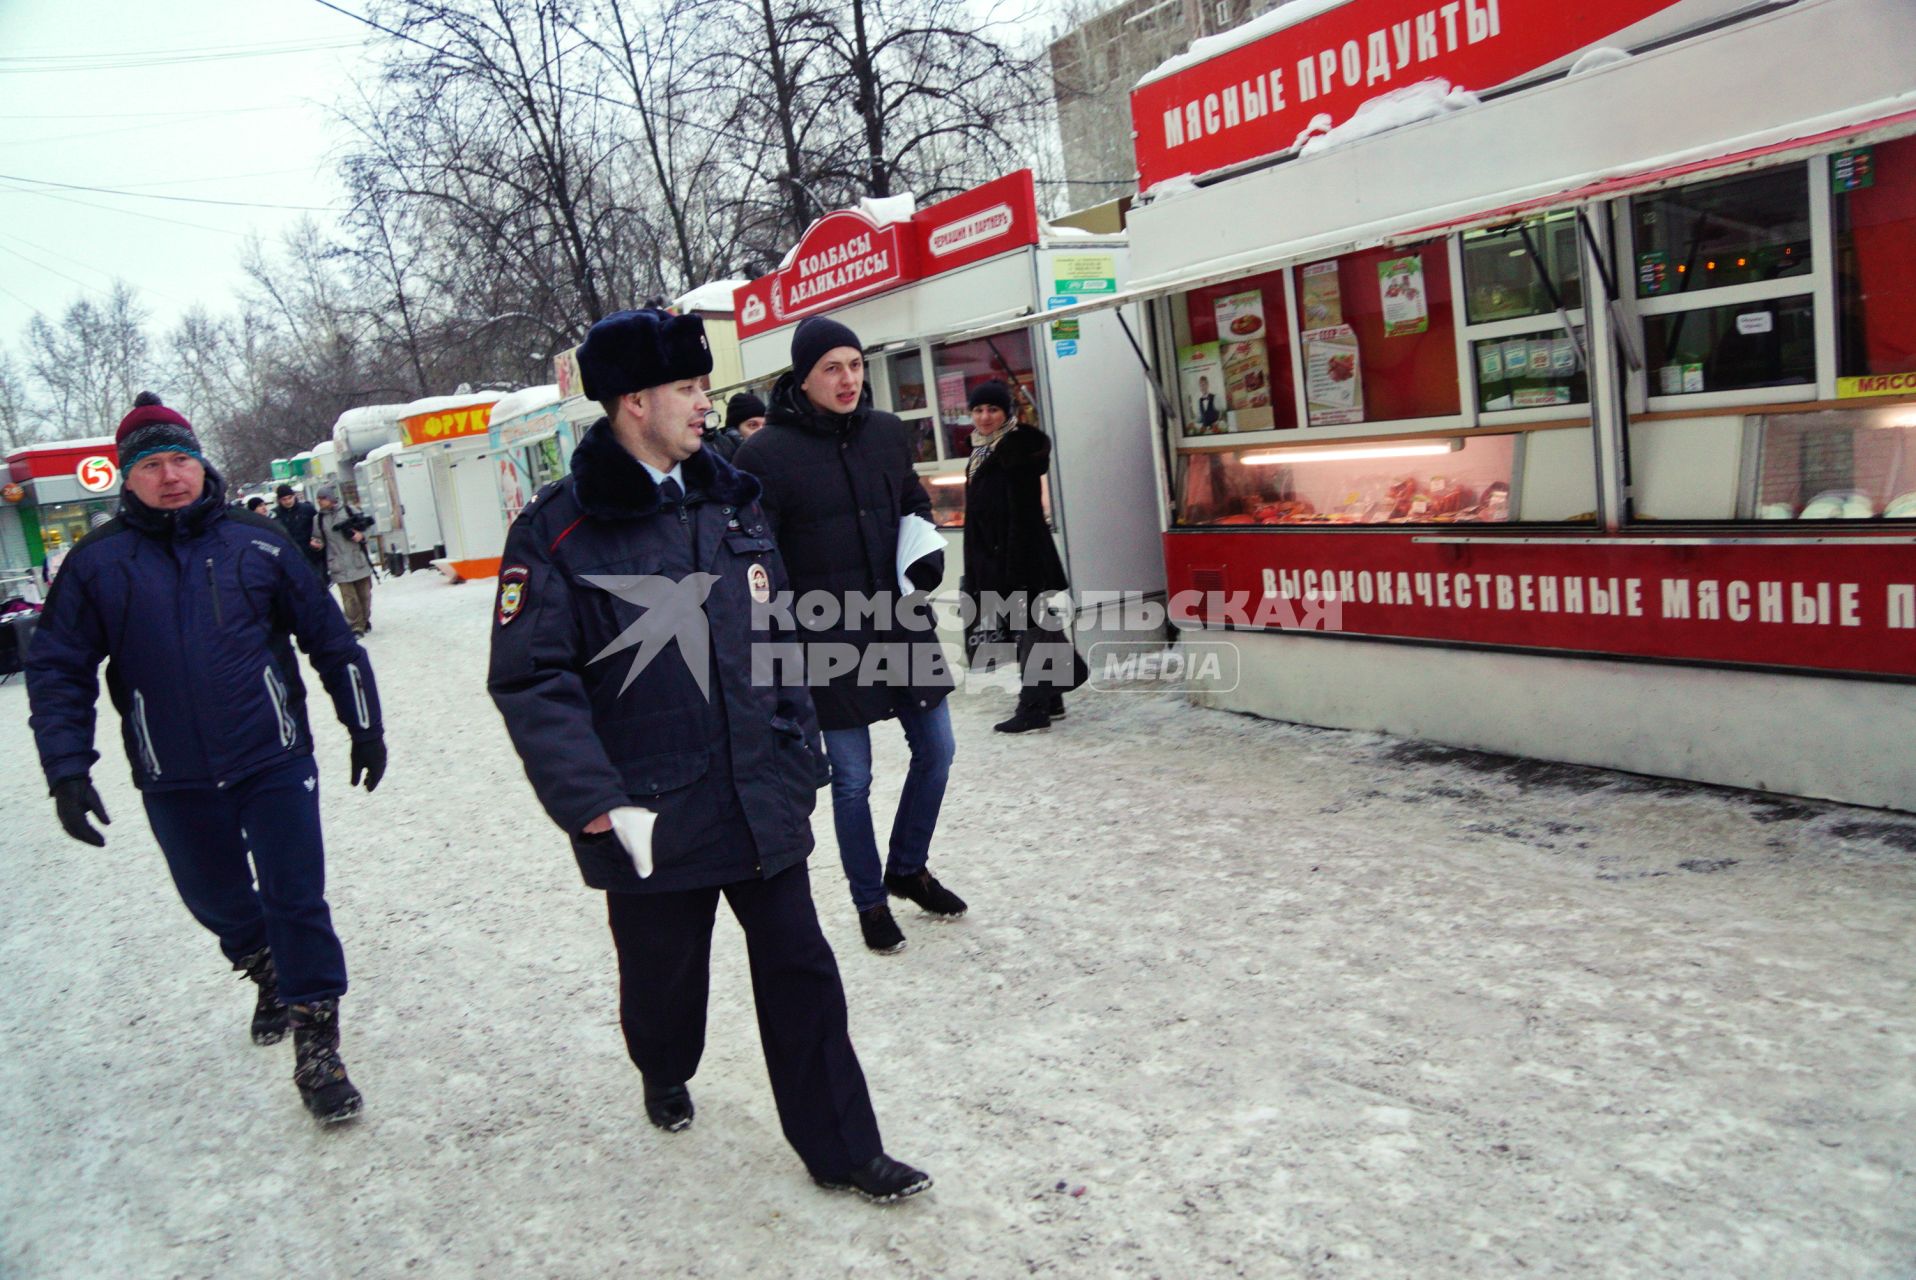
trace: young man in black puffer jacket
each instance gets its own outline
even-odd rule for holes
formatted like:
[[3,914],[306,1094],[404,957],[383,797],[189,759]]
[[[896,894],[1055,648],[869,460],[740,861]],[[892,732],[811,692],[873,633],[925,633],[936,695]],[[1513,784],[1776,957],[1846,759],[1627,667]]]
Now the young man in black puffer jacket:
[[[884,955],[901,951],[906,942],[885,901],[888,892],[945,919],[964,914],[966,903],[931,876],[927,863],[955,747],[946,697],[954,683],[922,595],[880,612],[841,607],[837,617],[810,627],[805,609],[796,614],[810,653],[814,697],[830,764],[835,833],[866,946]],[[898,604],[897,553],[901,521],[910,516],[929,518],[931,503],[914,469],[911,439],[899,418],[873,409],[859,339],[849,328],[823,317],[810,317],[793,331],[792,368],[774,385],[765,427],[740,445],[734,465],[761,480],[764,504],[799,601],[812,592],[829,593],[848,605],[855,596]],[[870,725],[896,717],[912,751],[882,873],[869,799],[872,776]],[[934,552],[908,567],[909,580],[921,592],[934,588],[943,576],[943,552]],[[827,657],[843,668],[819,684]]]

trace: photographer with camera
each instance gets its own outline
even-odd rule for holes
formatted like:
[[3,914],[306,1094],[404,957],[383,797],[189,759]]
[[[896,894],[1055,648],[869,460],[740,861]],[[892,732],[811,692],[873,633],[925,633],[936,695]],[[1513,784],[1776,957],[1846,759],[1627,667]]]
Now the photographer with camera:
[[328,484],[320,487],[316,495],[319,512],[313,532],[323,543],[327,576],[338,589],[344,614],[355,636],[362,636],[371,629],[370,615],[374,568],[365,535],[374,523],[373,517],[359,513],[341,504],[336,486]]

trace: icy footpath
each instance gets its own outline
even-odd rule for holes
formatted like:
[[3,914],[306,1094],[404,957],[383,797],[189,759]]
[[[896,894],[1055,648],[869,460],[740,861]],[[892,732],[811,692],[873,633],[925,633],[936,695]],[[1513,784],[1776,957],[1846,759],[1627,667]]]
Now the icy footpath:
[[[906,953],[875,958],[860,947],[822,808],[813,879],[889,1149],[937,1175],[933,1193],[889,1212],[815,1191],[780,1136],[758,1052],[739,935],[728,921],[715,937],[711,1032],[691,1131],[667,1138],[648,1126],[616,1024],[614,963],[601,912],[530,793],[482,686],[491,588],[413,577],[378,585],[371,650],[386,702],[393,767],[377,795],[347,790],[344,734],[318,717],[334,908],[354,979],[343,1009],[346,1058],[370,1108],[355,1126],[319,1132],[290,1085],[291,1047],[249,1044],[250,995],[175,899],[120,759],[114,715],[103,713],[99,785],[114,820],[104,852],[62,837],[33,760],[20,683],[0,687],[0,898],[8,908],[0,945],[0,1276],[1314,1276],[1893,1276],[1916,1267],[1911,1133],[1916,1130],[1916,818],[1749,796],[1204,713],[1154,693],[1081,695],[1052,732],[1012,739],[988,731],[1010,704],[1002,688],[974,688],[955,700],[960,754],[932,867],[973,905],[967,920],[940,926],[905,908]],[[880,731],[878,807],[887,813],[901,776],[902,743]]]

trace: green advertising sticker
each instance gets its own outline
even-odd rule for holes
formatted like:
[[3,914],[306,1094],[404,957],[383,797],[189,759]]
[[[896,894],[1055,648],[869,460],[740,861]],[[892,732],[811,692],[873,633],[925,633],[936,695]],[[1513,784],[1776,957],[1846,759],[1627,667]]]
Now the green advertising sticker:
[[1116,277],[1115,255],[1107,253],[1056,255],[1053,259],[1055,294],[1084,295],[1116,293]]

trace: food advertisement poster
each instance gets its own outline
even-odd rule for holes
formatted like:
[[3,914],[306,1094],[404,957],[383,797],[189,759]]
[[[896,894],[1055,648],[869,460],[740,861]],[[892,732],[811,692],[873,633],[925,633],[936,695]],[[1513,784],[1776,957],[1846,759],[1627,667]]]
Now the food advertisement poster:
[[1385,334],[1388,338],[1427,332],[1429,323],[1422,263],[1420,258],[1413,256],[1383,261],[1378,265]]
[[1359,344],[1354,330],[1346,324],[1306,331],[1302,336],[1309,425],[1318,426],[1360,422],[1364,420]]
[[1213,307],[1219,339],[1227,408],[1235,413],[1234,430],[1267,429],[1274,425],[1263,300],[1260,291],[1251,290],[1215,299]]
[[1338,262],[1332,261],[1304,266],[1301,271],[1301,283],[1303,328],[1308,330],[1335,326],[1343,323]]
[[1209,342],[1180,348],[1178,361],[1182,404],[1183,431],[1186,436],[1224,433],[1233,429],[1233,416],[1227,406],[1223,392],[1224,379],[1219,342]]

